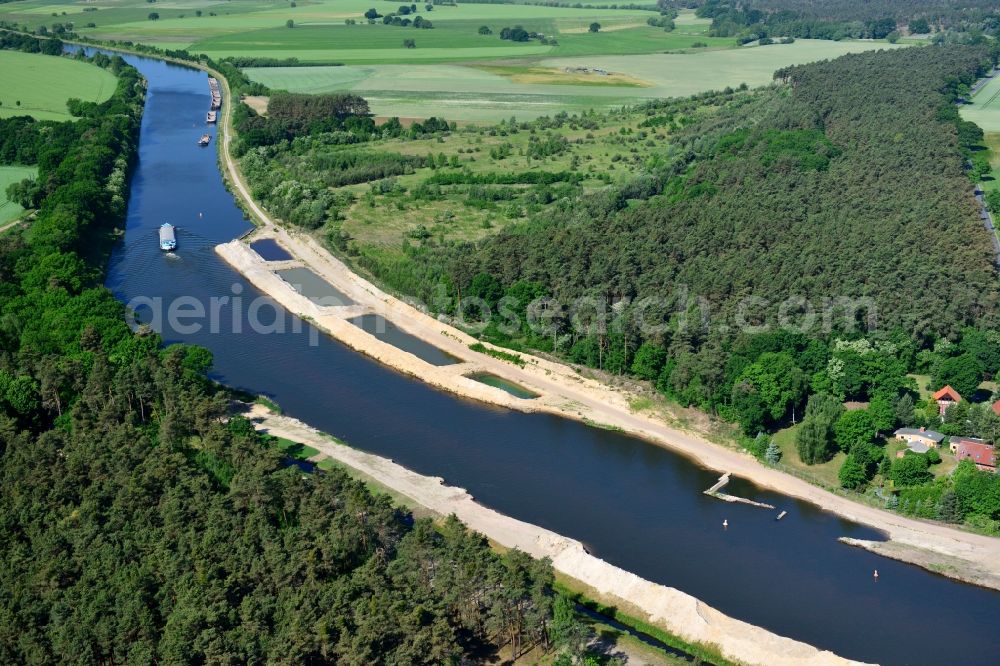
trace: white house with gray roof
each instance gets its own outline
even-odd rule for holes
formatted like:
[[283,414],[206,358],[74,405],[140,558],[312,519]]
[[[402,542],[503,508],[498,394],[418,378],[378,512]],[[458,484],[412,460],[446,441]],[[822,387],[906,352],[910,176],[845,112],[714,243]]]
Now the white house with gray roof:
[[941,433],[923,428],[899,428],[894,434],[897,439],[906,442],[909,449],[917,453],[925,453],[932,447],[937,448],[942,442],[945,436]]

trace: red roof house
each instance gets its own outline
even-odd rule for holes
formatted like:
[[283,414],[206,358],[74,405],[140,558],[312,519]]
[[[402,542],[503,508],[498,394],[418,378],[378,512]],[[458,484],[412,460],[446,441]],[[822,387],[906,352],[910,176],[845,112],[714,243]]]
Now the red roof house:
[[959,461],[968,459],[973,461],[976,465],[978,469],[985,471],[996,472],[996,456],[994,447],[989,445],[964,439],[958,443],[956,451],[956,457]]
[[971,437],[951,436],[949,439],[949,449],[953,454],[957,454],[959,445],[964,443],[979,444],[988,444],[984,439]]
[[961,402],[962,398],[958,392],[949,385],[946,385],[931,396],[939,404],[939,414],[943,416],[948,408],[954,404]]
[[993,411],[997,414],[1000,415],[1000,400],[998,400],[992,404]]

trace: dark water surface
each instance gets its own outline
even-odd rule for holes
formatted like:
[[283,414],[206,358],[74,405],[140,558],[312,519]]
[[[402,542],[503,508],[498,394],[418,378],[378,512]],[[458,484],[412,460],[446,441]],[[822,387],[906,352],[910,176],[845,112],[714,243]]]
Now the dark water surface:
[[401,329],[380,315],[372,314],[367,314],[348,320],[354,325],[369,333],[378,339],[410,353],[433,365],[442,366],[451,365],[456,363],[460,360],[439,348]]
[[[240,235],[250,227],[223,186],[214,150],[201,150],[194,143],[203,132],[216,133],[203,123],[209,100],[206,74],[152,60],[128,57],[150,81],[137,173],[134,177],[125,238],[112,257],[107,284],[124,302],[141,296],[165,312],[174,298],[193,297],[209,311],[211,299],[229,298],[217,323],[197,329],[161,323],[165,339],[200,344],[215,352],[215,376],[227,384],[270,395],[290,414],[362,448],[391,458],[420,473],[443,476],[447,483],[467,488],[480,501],[504,513],[581,540],[596,555],[651,580],[680,588],[733,616],[849,657],[888,664],[1000,664],[995,636],[1000,623],[1000,594],[955,582],[836,542],[838,536],[875,537],[874,531],[736,479],[726,491],[771,503],[789,514],[777,523],[774,512],[723,502],[701,494],[718,476],[668,451],[616,433],[548,415],[526,414],[495,409],[441,393],[365,358],[299,322],[300,332],[291,332],[293,319],[275,306],[256,304],[258,317],[273,323],[268,332],[253,332],[249,325],[250,304],[259,294],[215,255],[212,246]],[[173,258],[157,250],[157,228],[166,221],[178,226],[179,249]],[[876,584],[871,573],[877,567],[881,576]]]
[[286,250],[274,239],[267,238],[254,241],[249,245],[264,261],[283,261],[293,259],[292,255]]
[[324,306],[343,306],[355,304],[348,296],[323,279],[311,270],[307,268],[300,267],[274,271],[277,275],[290,284],[294,289],[314,303]]

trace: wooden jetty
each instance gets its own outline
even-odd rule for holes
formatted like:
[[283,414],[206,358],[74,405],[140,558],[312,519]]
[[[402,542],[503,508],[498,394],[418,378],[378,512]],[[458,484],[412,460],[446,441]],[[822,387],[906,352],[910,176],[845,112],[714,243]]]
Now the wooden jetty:
[[727,472],[719,478],[719,479],[715,484],[705,491],[706,494],[712,495],[716,493],[728,484],[732,473]]
[[703,493],[721,500],[733,503],[741,503],[768,509],[776,509],[773,505],[755,501],[740,497],[720,492],[730,481],[731,473],[727,472],[721,476],[717,482]]

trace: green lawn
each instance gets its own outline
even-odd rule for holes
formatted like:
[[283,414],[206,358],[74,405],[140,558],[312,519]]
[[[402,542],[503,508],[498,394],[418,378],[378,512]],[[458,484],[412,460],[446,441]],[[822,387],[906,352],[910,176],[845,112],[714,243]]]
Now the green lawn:
[[[941,462],[930,466],[929,470],[935,478],[946,477],[952,473],[957,465],[957,460],[947,446],[943,445],[937,450],[941,458]],[[908,448],[905,442],[894,439],[890,439],[886,445],[886,455],[891,460],[895,460],[899,451],[904,451]]]
[[989,151],[990,162],[993,169],[993,175],[985,179],[982,183],[983,189],[987,191],[997,189],[1000,185],[1000,131],[986,131],[984,143]]
[[908,377],[912,378],[916,382],[920,399],[922,400],[926,400],[930,398],[933,392],[928,388],[930,384],[931,379],[930,375],[909,374]]
[[289,457],[300,460],[306,460],[312,457],[320,454],[320,451],[312,447],[284,438],[271,436],[270,441],[271,444],[285,453]]
[[815,465],[808,465],[801,461],[795,442],[795,433],[801,424],[778,431],[773,439],[782,451],[781,465],[791,468],[814,483],[825,486],[840,487],[838,475],[840,469],[846,456],[843,452],[839,452],[828,462]]
[[30,115],[41,120],[57,120],[62,121],[71,119],[66,107],[67,99],[78,98],[87,101],[101,102],[109,98],[115,90],[116,78],[108,71],[93,65],[63,57],[7,51],[0,51],[0,118],[18,115]]
[[12,166],[0,166],[0,226],[19,216],[23,209],[20,205],[6,199],[5,194],[7,187],[11,184],[22,180],[29,177],[35,177],[38,170],[34,167]]

